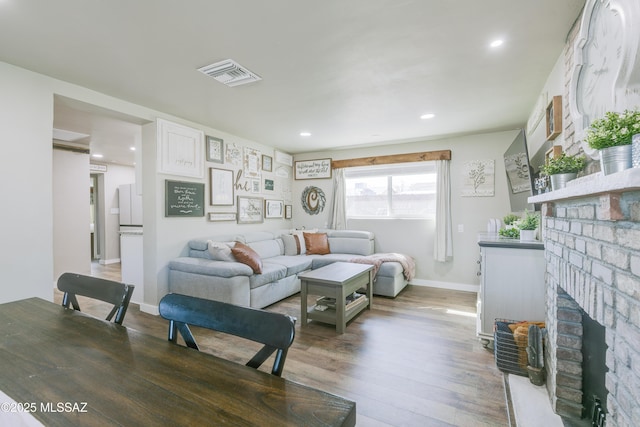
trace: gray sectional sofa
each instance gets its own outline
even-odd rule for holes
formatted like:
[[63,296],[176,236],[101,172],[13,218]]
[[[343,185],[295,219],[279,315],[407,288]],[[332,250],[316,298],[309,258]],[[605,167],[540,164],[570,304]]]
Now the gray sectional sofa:
[[[374,254],[374,236],[372,232],[351,230],[319,230],[318,233],[326,233],[329,243],[330,253],[323,255],[292,254],[290,246],[291,233],[287,230],[271,232],[250,232],[242,234],[223,235],[189,241],[184,255],[169,262],[169,292],[184,294],[258,308],[263,308],[300,291],[300,281],[297,277],[298,273],[323,266],[338,261],[360,260]],[[408,284],[402,263],[387,261],[378,266],[372,293],[393,298]],[[219,255],[209,249],[213,242],[235,242],[242,242],[255,251],[260,257],[262,268],[261,274],[256,274],[251,267],[243,263]]]

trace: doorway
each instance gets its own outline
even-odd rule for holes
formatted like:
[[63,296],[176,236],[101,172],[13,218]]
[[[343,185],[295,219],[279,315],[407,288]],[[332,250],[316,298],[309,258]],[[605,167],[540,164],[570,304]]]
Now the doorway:
[[102,226],[98,212],[100,212],[99,206],[100,202],[98,180],[98,175],[92,173],[90,176],[90,222],[91,262],[100,260],[101,256],[100,241],[100,232]]

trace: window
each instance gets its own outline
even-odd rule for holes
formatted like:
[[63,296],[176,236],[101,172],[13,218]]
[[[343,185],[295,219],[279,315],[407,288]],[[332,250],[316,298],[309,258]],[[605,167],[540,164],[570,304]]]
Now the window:
[[435,162],[406,163],[349,168],[345,170],[346,203],[347,218],[435,218],[436,200],[436,171]]

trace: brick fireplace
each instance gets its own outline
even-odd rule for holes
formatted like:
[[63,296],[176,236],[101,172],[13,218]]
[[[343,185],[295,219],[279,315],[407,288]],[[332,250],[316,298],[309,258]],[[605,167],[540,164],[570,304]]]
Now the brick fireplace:
[[548,334],[546,350],[547,388],[554,411],[563,417],[578,418],[592,415],[585,413],[584,406],[589,396],[583,396],[584,362],[582,354],[583,334],[582,312],[605,328],[604,338],[606,346],[604,383],[607,393],[605,400],[607,426],[640,426],[640,306],[640,169],[631,169],[612,175],[594,174],[575,181],[567,188],[532,197],[530,201],[542,204],[543,225],[542,234],[545,245],[547,300],[547,326]]

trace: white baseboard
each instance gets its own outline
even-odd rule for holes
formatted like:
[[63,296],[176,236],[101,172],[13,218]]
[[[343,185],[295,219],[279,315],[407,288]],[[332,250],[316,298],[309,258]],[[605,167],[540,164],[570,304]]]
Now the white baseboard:
[[411,285],[422,286],[437,288],[470,292],[477,293],[479,292],[479,285],[466,284],[449,282],[442,282],[420,279],[415,279],[410,282]]
[[139,304],[140,310],[141,311],[150,314],[155,315],[159,315],[159,310],[157,305],[153,305],[147,304],[141,303],[143,304]]
[[120,258],[118,258],[116,259],[104,260],[100,259],[99,262],[99,264],[104,265],[112,264],[116,263],[120,263],[121,262]]

